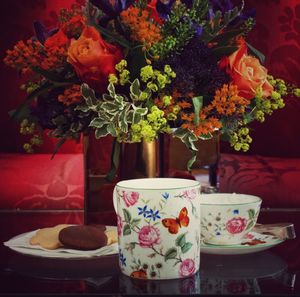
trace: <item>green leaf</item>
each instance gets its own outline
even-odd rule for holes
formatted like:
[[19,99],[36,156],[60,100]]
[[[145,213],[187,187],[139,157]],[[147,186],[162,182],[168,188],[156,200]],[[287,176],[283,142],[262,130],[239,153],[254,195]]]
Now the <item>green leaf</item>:
[[134,219],[131,221],[131,225],[133,226],[136,226],[140,223],[141,219]]
[[131,97],[133,100],[138,100],[141,92],[140,87],[140,83],[138,79],[136,78],[133,82],[130,87],[130,91]]
[[145,108],[137,107],[134,105],[133,106],[134,111],[142,116],[146,115],[148,111],[148,109],[146,106]]
[[102,119],[98,118],[94,118],[90,123],[89,126],[97,128],[102,128],[105,124],[105,123]]
[[98,139],[102,137],[106,136],[110,133],[107,130],[107,125],[104,126],[100,128],[97,128],[95,131],[95,135],[96,139]]
[[130,223],[131,219],[131,215],[129,211],[127,209],[123,209],[124,218],[126,223]]
[[132,234],[131,233],[131,229],[129,224],[125,224],[124,228],[123,229],[123,234],[124,236]]
[[188,242],[186,242],[181,248],[182,253],[185,253],[189,251],[193,245],[192,243]]
[[108,133],[114,137],[117,137],[117,133],[115,127],[113,123],[111,123],[107,125],[107,129]]
[[220,58],[224,56],[228,56],[235,52],[238,48],[237,46],[219,46],[221,47],[216,47],[212,48],[212,50],[216,57]]
[[175,245],[181,247],[183,247],[186,242],[186,237],[185,239],[186,234],[182,234],[178,236],[175,241]]
[[111,97],[114,98],[116,96],[115,89],[114,85],[111,83],[110,83],[107,88],[107,90],[108,90]]
[[211,40],[211,42],[215,43],[215,41],[218,45],[222,45],[229,44],[231,39],[240,35],[244,31],[241,29],[233,29],[235,30],[230,30],[223,33],[219,35],[218,35]]
[[74,77],[69,79],[65,79],[64,77],[60,75],[55,71],[50,71],[37,67],[32,67],[32,70],[37,73],[42,75],[43,76],[47,79],[54,82],[59,82],[59,83],[63,82],[78,83],[78,79]]
[[62,145],[65,143],[66,139],[67,138],[61,138],[56,144],[54,150],[52,154],[51,159],[52,160]]
[[165,261],[169,260],[170,259],[175,259],[177,255],[177,249],[175,248],[172,248],[168,249],[164,257]]
[[194,123],[195,125],[199,125],[200,121],[200,119],[199,115],[201,108],[202,110],[203,102],[203,96],[196,96],[198,97],[193,97],[192,100],[194,107],[194,115],[195,115],[194,119]]
[[32,117],[31,116],[31,111],[28,105],[29,104],[25,104],[16,109],[12,110],[8,112],[9,116],[15,120],[20,122],[24,119]]
[[255,216],[255,210],[253,209],[249,209],[248,211],[249,219],[253,219]]
[[133,111],[132,124],[136,124],[140,122],[142,119],[142,118],[141,114],[137,113],[139,112]]
[[116,175],[117,170],[119,165],[120,147],[120,143],[118,142],[116,138],[114,138],[112,153],[111,158],[111,167],[108,174],[107,173],[106,180],[107,180],[111,182],[113,181]]
[[88,106],[92,106],[96,104],[98,100],[97,99],[95,96],[95,94],[94,90],[90,88],[87,84],[82,84],[81,87],[81,93],[84,98],[85,99]]
[[118,125],[121,131],[125,133],[129,132],[128,131],[128,125],[127,121],[126,114],[127,113],[129,108],[130,108],[130,106],[128,107],[121,112],[118,117]]
[[113,102],[110,102],[106,101],[101,104],[101,107],[106,113],[114,115],[115,113],[119,111],[120,107],[121,106]]
[[187,166],[188,171],[191,171],[193,164],[196,162],[197,158],[197,151],[190,151],[192,152],[192,156],[190,160],[188,161]]
[[251,220],[248,224],[246,228],[246,230],[247,230],[251,229],[254,225],[255,224],[253,220]]
[[251,45],[252,44],[246,43],[249,49],[253,54],[257,56],[262,64],[264,64],[265,60],[265,56],[258,50]]
[[113,31],[107,29],[101,26],[94,23],[93,26],[100,31],[101,34],[107,37],[113,41],[119,44],[124,47],[129,49],[131,48],[131,44],[124,38],[119,35],[113,33]]

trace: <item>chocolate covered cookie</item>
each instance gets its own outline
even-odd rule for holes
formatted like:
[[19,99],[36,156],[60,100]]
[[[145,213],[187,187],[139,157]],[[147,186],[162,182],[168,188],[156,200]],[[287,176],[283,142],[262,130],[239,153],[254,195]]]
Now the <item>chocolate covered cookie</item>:
[[108,238],[105,232],[105,226],[101,225],[80,225],[78,226],[72,226],[62,229],[59,233],[59,241],[67,248],[77,249],[82,250],[92,250],[100,248],[108,244]]

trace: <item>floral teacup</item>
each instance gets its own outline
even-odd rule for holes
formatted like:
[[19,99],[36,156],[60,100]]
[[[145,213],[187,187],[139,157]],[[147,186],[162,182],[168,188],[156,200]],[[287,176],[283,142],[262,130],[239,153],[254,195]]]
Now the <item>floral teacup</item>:
[[119,248],[119,263],[121,271],[126,275],[136,278],[145,279],[172,279],[192,276],[199,270],[200,260],[200,184],[196,181],[184,179],[162,178],[141,179],[122,181],[117,184],[114,190],[114,206],[117,212]]
[[262,200],[256,196],[240,194],[227,194],[201,194],[201,235],[202,239],[205,243],[219,245],[228,245],[239,244],[244,236],[253,228],[257,220],[259,213]]

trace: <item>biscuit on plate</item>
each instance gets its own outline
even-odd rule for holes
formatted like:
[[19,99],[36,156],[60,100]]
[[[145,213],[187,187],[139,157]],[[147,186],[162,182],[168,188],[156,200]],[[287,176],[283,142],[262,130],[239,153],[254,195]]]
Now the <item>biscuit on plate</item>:
[[59,240],[63,245],[64,247],[69,248],[83,250],[92,250],[100,248],[105,246],[112,240],[107,235],[105,229],[106,229],[104,225],[78,225],[76,226],[70,226],[61,230],[59,233]]
[[59,225],[52,227],[39,229],[33,237],[29,241],[31,245],[39,245],[44,248],[47,249],[51,250],[56,249],[63,246],[59,240],[58,236],[60,231],[65,228],[71,226],[67,224],[59,224]]

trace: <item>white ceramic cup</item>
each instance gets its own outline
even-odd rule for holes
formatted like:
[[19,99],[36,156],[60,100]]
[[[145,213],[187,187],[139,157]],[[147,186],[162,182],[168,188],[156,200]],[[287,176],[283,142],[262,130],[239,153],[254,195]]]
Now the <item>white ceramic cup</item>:
[[148,279],[172,279],[192,276],[199,270],[200,260],[200,185],[198,181],[170,178],[147,178],[122,181],[117,184],[114,190],[114,206],[117,214],[118,224],[119,258],[120,269],[124,274],[135,278]]
[[205,243],[219,245],[232,245],[241,243],[243,237],[248,233],[249,233],[256,223],[259,213],[262,200],[256,196],[240,194],[215,193],[217,194],[202,194],[200,199],[201,203],[201,238]]

